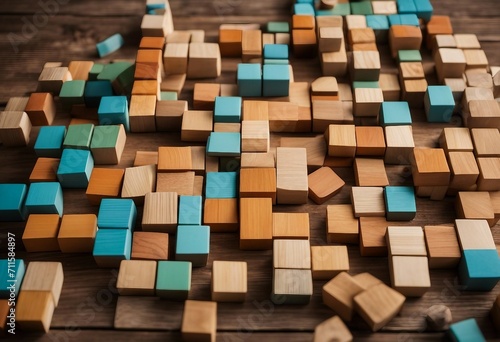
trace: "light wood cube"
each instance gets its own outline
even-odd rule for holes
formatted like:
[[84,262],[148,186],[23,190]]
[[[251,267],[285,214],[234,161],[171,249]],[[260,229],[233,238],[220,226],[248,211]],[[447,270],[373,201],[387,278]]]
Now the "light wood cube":
[[217,302],[202,301],[186,300],[182,320],[181,331],[183,340],[195,342],[200,340],[214,342],[216,341],[217,323]]
[[346,243],[359,244],[359,224],[358,220],[354,215],[352,205],[348,204],[336,204],[327,206],[327,243]]
[[453,226],[425,226],[424,230],[426,242],[429,261],[429,269],[448,268],[455,268],[458,264],[461,257],[461,253],[455,229]]
[[385,216],[385,202],[383,192],[383,187],[369,187],[353,186],[351,189],[351,201],[353,205],[354,213],[355,217],[370,217]]
[[407,256],[426,256],[427,254],[423,231],[422,227],[414,226],[407,226],[403,227],[395,226],[388,226],[387,228],[386,237],[389,255],[394,256],[400,255]]
[[348,251],[346,246],[312,246],[311,249],[312,274],[314,280],[327,280],[334,277],[341,272],[349,272],[349,260]]
[[178,220],[177,218],[178,214],[178,194],[174,192],[152,192],[145,195],[144,208],[142,220],[142,227],[143,231],[148,231],[170,233],[175,233]]
[[281,213],[273,212],[273,239],[302,239],[309,240],[310,234],[309,213]]
[[244,302],[247,291],[247,262],[225,261],[214,261],[212,267],[211,293],[212,301],[219,302]]
[[281,269],[311,269],[311,249],[309,240],[284,240],[278,239],[273,241],[273,267]]
[[389,256],[389,265],[392,287],[403,295],[411,297],[421,297],[430,289],[431,285],[428,262],[427,257],[421,256]]
[[346,272],[341,272],[322,287],[322,294],[323,302],[334,311],[345,321],[349,321],[352,319],[354,312],[354,297],[360,293],[362,293],[365,288]]
[[143,296],[154,295],[155,291],[155,287],[157,263],[156,261],[142,260],[122,260],[120,264],[116,287],[120,295],[139,295]]

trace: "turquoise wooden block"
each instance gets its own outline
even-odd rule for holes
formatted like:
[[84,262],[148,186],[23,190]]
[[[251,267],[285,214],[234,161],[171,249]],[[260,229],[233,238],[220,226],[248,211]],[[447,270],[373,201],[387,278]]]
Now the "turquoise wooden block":
[[101,58],[106,56],[116,51],[121,48],[124,44],[124,40],[120,33],[117,33],[96,44],[96,48],[99,56]]
[[126,229],[99,229],[96,235],[93,252],[93,256],[96,262],[99,267],[104,267],[119,268],[121,260],[130,260],[131,250],[132,234],[130,230]]
[[313,5],[309,3],[298,3],[294,4],[294,14],[299,15],[310,15],[314,16],[315,15],[315,11]]
[[398,53],[398,60],[400,63],[403,62],[422,62],[422,57],[419,50],[399,50]]
[[77,125],[70,125],[67,130],[63,143],[63,148],[82,149],[89,150],[94,128],[94,124],[79,124]]
[[235,96],[218,96],[215,98],[214,113],[214,121],[222,123],[239,123],[241,120],[241,116],[242,98]]
[[385,203],[386,207],[386,216],[388,221],[410,221],[414,219],[416,215],[416,203],[414,189],[412,186],[386,186],[384,190]]
[[206,179],[205,194],[206,198],[238,198],[238,172],[206,172]]
[[413,0],[416,9],[416,13],[418,17],[426,21],[427,22],[431,19],[433,12],[433,7],[430,1],[428,0]]
[[112,85],[113,89],[116,94],[126,95],[130,95],[132,88],[134,80],[135,67],[134,63],[128,62],[114,62],[116,63],[106,64],[104,67],[102,72],[98,75],[97,80],[105,80],[109,81]]
[[101,101],[102,97],[107,96],[113,96],[113,90],[110,81],[95,81],[87,81],[85,85],[84,98],[85,103],[87,107],[98,108]]
[[179,196],[179,204],[178,225],[201,225],[202,219],[202,196]]
[[290,30],[289,23],[287,22],[280,22],[270,21],[272,22],[268,22],[266,26],[266,31],[269,33],[288,33]]
[[66,134],[66,126],[44,126],[41,127],[36,141],[34,147],[35,154],[39,157],[59,158],[61,157],[62,149],[63,142]]
[[350,4],[348,3],[338,3],[333,7],[335,8],[324,10],[317,10],[316,12],[316,16],[327,16],[338,15],[343,16],[350,15],[351,13]]
[[416,13],[417,11],[413,0],[397,0],[397,3],[398,13],[403,14]]
[[353,86],[352,84],[353,89],[360,88],[380,88],[380,85],[378,81],[353,81]]
[[263,50],[263,56],[265,60],[269,59],[273,60],[288,60],[289,56],[289,54],[288,45],[284,44],[265,44]]
[[297,0],[294,2],[299,3],[305,3],[313,5],[315,1],[313,0]]
[[372,15],[373,11],[372,6],[370,1],[360,1],[358,2],[350,2],[351,12],[351,14],[356,15]]
[[156,290],[156,295],[161,298],[173,300],[187,300],[191,287],[192,263],[188,261],[158,261],[157,267]]
[[[14,300],[17,296],[21,287],[23,278],[25,273],[25,264],[23,260],[16,258],[9,259],[0,259],[0,299],[7,299],[11,298]],[[8,247],[5,251],[9,251]]]
[[394,14],[388,16],[389,24],[390,26],[397,25],[418,26],[416,27],[420,26],[420,24],[418,18],[416,14]]
[[427,90],[424,97],[424,106],[428,122],[450,122],[455,106],[455,101],[450,86],[439,85],[437,86],[428,86]]
[[290,70],[288,65],[263,65],[263,96],[278,97],[287,96],[289,95],[290,77]]
[[449,335],[452,341],[457,342],[487,342],[479,327],[475,318],[471,318],[462,321],[451,324],[449,330]]
[[246,63],[240,63],[237,67],[237,80],[238,90],[239,96],[248,97],[258,97],[262,96],[262,73],[260,64]]
[[175,256],[177,261],[187,261],[191,262],[193,267],[202,267],[206,266],[208,259],[210,248],[210,227],[205,225],[199,226],[192,226],[186,225],[184,226],[178,226],[177,231],[176,252]]
[[160,93],[160,101],[166,101],[170,100],[174,101],[179,99],[178,98],[177,92],[167,91]]
[[98,117],[100,125],[114,125],[123,124],[127,132],[130,131],[128,105],[127,96],[104,96],[101,100],[98,110]]
[[68,149],[64,149],[61,158],[57,172],[57,177],[60,183],[63,188],[85,189],[87,188],[94,165],[94,161],[91,152],[87,150]]
[[89,72],[88,77],[88,81],[95,81],[97,80],[97,76],[101,73],[104,68],[104,64],[96,63],[94,63],[94,64]]
[[0,221],[23,221],[26,219],[27,213],[25,205],[25,200],[27,195],[28,189],[27,185],[23,184],[0,184]]
[[99,209],[98,216],[98,221],[97,223],[99,228],[110,229],[124,229],[133,231],[135,227],[137,215],[137,209],[133,200],[129,199],[102,199]]
[[32,183],[29,188],[25,203],[28,214],[59,214],[62,218],[63,212],[63,192],[60,183],[56,182],[41,182],[39,183]]
[[491,291],[500,279],[500,259],[496,249],[471,250],[463,250],[459,266],[459,275],[461,283],[464,287],[465,290],[476,291]]
[[71,108],[72,105],[85,104],[84,98],[85,86],[86,81],[82,80],[70,80],[72,81],[67,81],[62,84],[61,90],[59,94],[59,98],[62,104],[67,108]]
[[208,156],[212,156],[221,157],[225,156],[234,157],[240,156],[241,150],[241,134],[237,132],[211,132],[211,133],[207,141],[207,145],[206,152]]
[[380,112],[380,125],[384,127],[387,126],[412,125],[412,121],[410,109],[408,103],[404,101],[383,101]]

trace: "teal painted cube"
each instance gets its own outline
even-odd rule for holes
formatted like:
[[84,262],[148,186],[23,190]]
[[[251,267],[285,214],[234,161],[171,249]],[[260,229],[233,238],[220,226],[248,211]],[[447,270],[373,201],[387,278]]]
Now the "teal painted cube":
[[[88,77],[88,81],[97,81],[97,79],[98,75],[102,72],[104,68],[104,64],[96,63],[94,63],[94,64],[89,72]],[[109,83],[109,85],[111,89],[111,85]],[[96,105],[95,107],[97,107]]]
[[161,298],[175,300],[180,300],[182,301],[187,299],[191,288],[192,263],[187,261],[158,261],[157,269],[156,290],[156,295]]
[[82,80],[70,80],[72,81],[67,81],[63,83],[61,90],[59,94],[59,98],[61,102],[65,108],[70,108],[74,105],[85,104],[84,98],[85,88],[86,81]]
[[41,182],[39,183],[32,183],[29,188],[25,203],[28,214],[57,214],[62,218],[63,212],[63,192],[60,183],[56,182]]
[[416,215],[416,203],[414,189],[412,186],[386,186],[384,190],[384,194],[386,209],[386,216],[388,221],[410,221],[414,219]]
[[293,9],[294,7],[294,14],[299,15],[310,15],[314,16],[315,14],[315,10],[312,4],[308,3],[295,3]]
[[205,194],[206,198],[214,198],[218,199],[225,198],[238,198],[238,172],[206,172],[206,179]]
[[420,26],[420,24],[418,18],[416,14],[394,14],[388,16],[389,24],[390,26],[397,25],[416,26]]
[[206,152],[208,156],[223,157],[235,157],[240,156],[241,150],[241,134],[237,132],[211,132],[211,133],[207,141],[207,145]]
[[449,331],[449,335],[452,341],[457,342],[486,342],[485,338],[477,323],[476,319],[470,318],[450,325]]
[[375,34],[377,42],[382,43],[387,42],[388,38],[389,27],[389,23],[388,19],[386,15],[367,15],[366,17],[367,27],[372,28]]
[[101,100],[98,110],[98,117],[100,125],[114,125],[123,124],[127,132],[131,131],[130,130],[128,106],[127,96],[104,96]]
[[116,94],[128,95],[131,93],[134,80],[135,68],[135,64],[130,62],[114,62],[116,63],[106,64],[104,67],[103,71],[98,75],[97,80],[106,80],[110,82]]
[[187,225],[185,226],[178,226],[177,231],[176,252],[175,257],[177,261],[187,261],[191,262],[193,267],[202,267],[206,266],[208,259],[210,248],[210,227],[205,225],[199,226],[191,226]]
[[97,232],[94,245],[93,254],[94,259],[99,267],[114,268],[119,268],[121,260],[130,260],[131,251],[132,235],[131,231],[127,229],[100,229]]
[[353,81],[353,86],[352,84],[353,89],[360,88],[372,88],[372,89],[376,88],[380,88],[380,85],[378,81]]
[[86,189],[88,185],[92,171],[94,167],[94,161],[91,152],[87,150],[64,149],[61,158],[57,172],[57,177],[60,183],[63,188]]
[[404,101],[386,101],[382,103],[380,114],[380,125],[384,127],[389,126],[412,125],[412,121],[410,109],[408,103]]
[[66,126],[44,126],[41,127],[36,141],[34,146],[34,150],[37,157],[60,158],[62,151],[63,142],[65,138],[66,132]]
[[290,78],[290,69],[288,65],[263,65],[263,96],[274,97],[280,97],[289,95]]
[[[110,81],[101,81],[95,80],[97,81],[87,81],[85,85],[84,100],[87,107],[98,108],[100,104],[102,97],[107,96],[112,96],[114,95],[112,87]],[[88,76],[92,75],[92,69]]]
[[428,86],[427,90],[424,97],[424,106],[428,122],[450,122],[455,106],[455,101],[450,86],[438,85],[436,86]]
[[235,96],[218,96],[215,98],[214,113],[214,122],[225,123],[240,123],[241,119],[242,98]]
[[422,62],[422,58],[421,54],[419,50],[399,50],[398,53],[398,60],[400,63],[403,62]]
[[350,15],[351,13],[350,3],[338,3],[331,9],[321,10],[317,10],[316,12],[316,16],[331,16],[336,15],[343,16]]
[[94,128],[94,124],[78,124],[76,125],[70,125],[67,130],[63,143],[63,148],[80,149],[89,150]]
[[288,45],[284,44],[265,44],[263,50],[263,56],[265,60],[288,60],[289,56],[289,54]]
[[126,134],[123,125],[106,125],[104,126],[99,126],[95,127],[90,147],[95,163],[101,165],[115,165],[119,163],[126,143]]
[[427,22],[431,19],[433,12],[433,7],[430,1],[428,0],[413,0],[416,10],[416,15],[420,18]]
[[115,34],[96,44],[96,46],[97,52],[100,58],[104,57],[116,51],[121,48],[124,44],[124,40],[122,36],[118,33]]
[[0,259],[0,299],[7,299],[12,298],[17,296],[21,287],[23,278],[25,273],[25,264],[23,260],[15,258],[11,260],[7,259]]
[[137,209],[133,200],[129,199],[102,199],[99,209],[97,224],[100,229],[123,229],[133,231],[135,227],[137,215]]
[[27,215],[27,211],[25,205],[25,200],[27,195],[28,189],[27,185],[23,184],[0,184],[0,194],[2,194],[0,197],[0,221],[24,221]]
[[417,11],[413,0],[397,0],[397,3],[398,13],[403,14],[407,14],[416,13]]
[[201,225],[202,219],[202,196],[179,196],[179,204],[178,225]]
[[260,64],[246,63],[240,63],[237,67],[237,80],[238,90],[239,96],[246,97],[258,97],[262,96],[262,73]]
[[351,14],[356,15],[372,15],[373,11],[372,6],[370,1],[360,1],[358,2],[350,2],[351,12]]
[[272,22],[268,22],[266,26],[266,29],[268,33],[288,33],[290,30],[289,23],[287,22],[280,22],[270,21]]
[[463,250],[459,266],[459,275],[461,283],[464,286],[465,290],[476,291],[491,291],[500,279],[500,259],[496,249],[471,250]]
[[174,101],[178,100],[178,96],[177,92],[167,91],[160,93],[160,101]]

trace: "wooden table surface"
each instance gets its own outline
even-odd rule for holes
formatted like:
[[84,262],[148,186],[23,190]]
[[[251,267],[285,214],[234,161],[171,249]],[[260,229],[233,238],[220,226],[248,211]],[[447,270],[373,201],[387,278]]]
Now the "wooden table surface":
[[[141,36],[140,25],[145,6],[145,0],[22,0],[0,2],[0,107],[4,107],[10,97],[27,95],[36,90],[38,76],[44,63],[51,61],[96,60],[95,43],[118,31],[125,37],[126,46],[100,62],[124,58],[133,59]],[[154,297],[117,297],[115,286],[117,270],[97,268],[91,255],[52,253],[25,253],[21,240],[24,223],[0,224],[0,257],[7,257],[7,232],[15,232],[17,239],[17,257],[25,260],[62,261],[65,279],[59,305],[54,314],[50,332],[44,335],[19,334],[12,338],[30,341],[111,341],[134,340],[171,341],[180,339],[179,329],[183,304],[160,300]],[[325,281],[314,281],[314,294],[310,304],[303,306],[273,306],[269,301],[272,274],[271,251],[252,252],[238,250],[238,234],[212,234],[210,260],[207,267],[193,270],[191,299],[206,300],[210,298],[211,260],[246,260],[248,264],[249,293],[244,304],[220,303],[218,307],[218,341],[268,341],[273,340],[304,341],[311,340],[314,326],[335,314],[321,301],[321,288]],[[456,270],[431,270],[432,289],[420,299],[408,299],[401,313],[379,333],[371,334],[359,318],[349,324],[357,341],[419,341],[442,340],[443,333],[426,333],[424,317],[426,310],[433,304],[444,304],[450,307],[456,321],[474,316],[488,339],[498,338],[487,314],[500,289],[499,285],[491,292],[478,293],[461,291]],[[253,22],[263,24],[271,20],[290,20],[290,0],[170,0],[176,29],[205,29],[207,41],[216,41],[220,23]],[[500,8],[498,0],[433,0],[435,13],[449,15],[456,33],[476,33],[491,65],[500,65]],[[336,169],[347,184],[340,193],[324,205],[276,206],[273,211],[309,212],[311,216],[311,245],[326,245],[325,222],[326,204],[349,203],[350,186],[355,183],[352,169]],[[0,145],[0,182],[27,182],[35,160],[32,142],[28,148],[7,148]],[[136,150],[153,150],[162,145],[181,145],[179,134],[129,134],[120,167],[131,166]],[[417,201],[418,214],[411,225],[452,223],[455,216],[453,197],[437,202],[421,199]],[[358,246],[348,246],[352,273],[369,271],[389,284],[388,258],[361,258]],[[412,111],[416,146],[436,146],[438,136],[444,124],[425,124],[423,111]],[[65,213],[97,213],[97,208],[89,205],[82,190],[64,190]],[[311,81],[320,75],[318,59],[302,60],[292,59],[296,81]],[[391,185],[412,184],[407,165],[387,167]],[[223,61],[223,74],[217,81],[227,83],[235,82],[236,59]],[[396,68],[385,47],[381,47],[383,70],[393,72]],[[188,80],[181,97],[191,101],[193,82]],[[69,114],[59,111],[55,124],[68,124]],[[493,228],[494,240],[500,244],[500,230],[498,225]],[[41,14],[43,2],[48,5],[50,16]],[[273,135],[272,146],[279,144],[279,136]],[[459,117],[453,117],[452,125],[460,125]],[[33,129],[31,139],[35,140],[38,130]]]

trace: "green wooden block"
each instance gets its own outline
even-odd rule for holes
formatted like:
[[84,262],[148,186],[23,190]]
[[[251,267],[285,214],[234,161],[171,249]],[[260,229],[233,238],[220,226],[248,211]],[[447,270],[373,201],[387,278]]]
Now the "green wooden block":
[[104,64],[96,63],[94,63],[94,64],[89,72],[88,76],[88,80],[91,81],[96,81],[99,74],[103,71],[104,67]]
[[210,249],[210,227],[205,225],[201,226],[183,225],[185,226],[178,226],[177,230],[176,253],[176,260],[181,261],[187,261],[191,262],[193,267],[202,267],[206,266]]
[[95,127],[90,147],[96,164],[101,165],[115,165],[119,163],[126,143],[126,133],[123,125],[107,125],[105,126],[99,126]]
[[80,124],[76,125],[69,125],[63,144],[63,148],[84,149],[88,150],[90,147],[91,140],[94,128],[94,124]]
[[276,22],[272,21],[274,22],[268,22],[266,26],[267,32],[272,33],[288,33],[290,30],[289,23],[287,22]]
[[335,8],[324,10],[317,10],[316,12],[316,16],[327,16],[338,15],[343,16],[350,15],[351,13],[351,8],[349,3],[338,3],[333,7]]
[[173,100],[174,101],[178,100],[178,97],[177,92],[172,92],[166,91],[168,92],[161,92],[160,95],[160,100],[163,101]]
[[24,221],[27,215],[27,213],[25,205],[25,201],[28,190],[28,187],[24,184],[0,184],[0,194],[2,194],[0,197],[0,221]]
[[361,1],[357,2],[350,2],[351,12],[351,14],[356,15],[369,15],[373,14],[373,11],[372,6],[370,1]]
[[192,263],[187,261],[158,261],[156,285],[156,295],[161,298],[176,300],[180,300],[182,301],[187,299],[191,288],[191,283]]
[[289,64],[289,60],[287,59],[264,59],[264,64],[271,65],[287,65]]
[[98,75],[97,79],[105,81],[105,80],[109,81],[112,85],[115,93],[120,94],[129,94],[131,91],[134,79],[135,65],[129,62],[118,62],[105,65],[103,71]]
[[178,225],[201,225],[202,219],[202,196],[179,196],[179,206]]
[[277,305],[287,304],[304,305],[309,303],[313,292],[313,286],[311,270],[289,269],[274,269],[273,282],[271,298],[272,302]]
[[450,338],[451,336],[452,341],[459,342],[487,342],[479,327],[476,320],[474,318],[470,318],[450,325],[449,332]]
[[122,260],[130,260],[132,236],[130,230],[126,229],[98,229],[95,240],[93,254],[94,259],[99,267],[114,268],[119,268],[120,264]]
[[380,85],[378,81],[353,81],[353,89],[360,88],[380,88]]
[[464,286],[465,290],[474,291],[491,291],[496,285],[500,279],[500,259],[496,249],[471,249],[469,250],[463,250],[459,266],[459,275],[461,283]]
[[384,190],[384,194],[386,207],[386,216],[388,221],[410,221],[415,218],[416,214],[416,203],[414,189],[412,186],[386,186]]
[[72,81],[67,81],[63,83],[61,90],[59,94],[59,98],[62,104],[67,108],[71,108],[71,106],[85,103],[84,98],[85,87],[86,81],[82,80],[70,80]]
[[400,63],[403,62],[420,62],[422,61],[422,57],[419,50],[399,50],[398,53],[398,60]]

